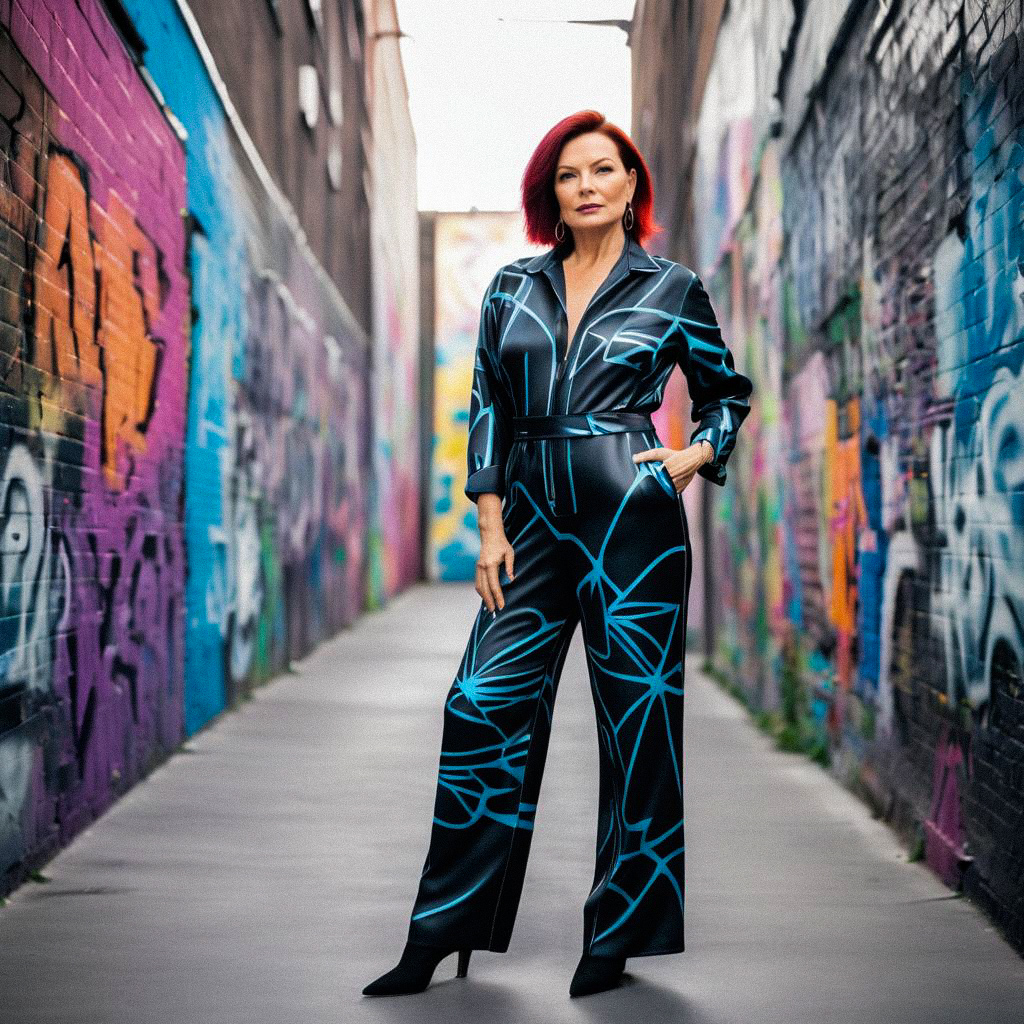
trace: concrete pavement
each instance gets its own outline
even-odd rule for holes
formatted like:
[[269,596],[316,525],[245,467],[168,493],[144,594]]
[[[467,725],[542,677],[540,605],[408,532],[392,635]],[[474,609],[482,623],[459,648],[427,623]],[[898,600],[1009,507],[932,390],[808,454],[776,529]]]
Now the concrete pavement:
[[502,1022],[617,1021],[701,1024],[913,1024],[1019,1024],[1024,1018],[1024,963],[970,904],[951,893],[921,864],[911,863],[888,829],[814,763],[774,749],[737,703],[700,675],[696,656],[688,665],[686,707],[687,952],[631,960],[623,989],[570,1002],[567,987],[582,944],[582,906],[592,877],[597,795],[597,735],[579,632],[562,678],[526,885],[511,948],[506,954],[475,951],[467,980],[456,980],[454,956],[442,962],[427,993],[386,999],[361,997],[361,986],[394,964],[401,949],[429,832],[444,696],[455,674],[478,600],[471,586],[423,585],[358,623],[196,737],[45,867],[49,882],[23,885],[0,911],[0,1020],[5,1024],[257,1024],[445,1020]]

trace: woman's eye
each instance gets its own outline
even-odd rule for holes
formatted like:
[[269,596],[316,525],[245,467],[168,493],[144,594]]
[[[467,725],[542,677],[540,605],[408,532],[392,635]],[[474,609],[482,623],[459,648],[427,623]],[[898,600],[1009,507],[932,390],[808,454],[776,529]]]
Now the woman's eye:
[[[572,176],[572,172],[562,172],[558,177],[558,181],[563,181]],[[600,171],[606,171],[611,172],[615,169],[609,165],[605,165],[597,169]]]

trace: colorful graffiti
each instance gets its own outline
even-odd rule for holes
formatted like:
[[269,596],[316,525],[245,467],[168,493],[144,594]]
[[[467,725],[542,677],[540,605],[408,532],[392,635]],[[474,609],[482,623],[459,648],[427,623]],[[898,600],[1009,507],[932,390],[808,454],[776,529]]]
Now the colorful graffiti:
[[337,291],[290,225],[282,198],[245,153],[175,3],[130,0],[125,5],[147,46],[147,66],[168,104],[188,132],[187,201],[191,215],[190,262],[194,316],[185,457],[185,525],[188,553],[185,695],[186,733],[194,732],[256,683],[274,675],[353,619],[366,606],[371,457],[367,342]]
[[[42,40],[51,38],[52,13],[44,3],[24,2],[9,29],[0,27],[0,164],[1,292],[10,298],[3,307],[3,412],[0,430],[0,577],[4,612],[0,664],[0,868],[8,880],[28,856],[55,848],[89,822],[179,743],[182,732],[185,564],[182,519],[188,280],[185,272],[184,157],[181,144],[140,79],[122,80],[123,98],[151,142],[145,148],[103,127],[100,111],[113,111],[99,83],[117,78],[121,68],[108,54],[123,52],[116,33],[103,17],[72,6],[62,17],[64,61],[51,60]],[[66,58],[72,46],[90,56],[89,68]]]
[[[725,621],[718,635],[717,660],[789,741],[811,753],[825,750],[835,772],[878,806],[945,880],[975,894],[1024,949],[1024,920],[1019,901],[1019,864],[1024,862],[1024,759],[1020,742],[1024,721],[1024,379],[1024,106],[1013,70],[1024,40],[1020,14],[1006,15],[1003,36],[987,35],[947,0],[940,18],[925,13],[926,4],[906,4],[881,22],[866,9],[850,29],[843,52],[819,63],[814,88],[783,88],[782,132],[746,147],[747,173],[735,173],[736,155],[754,124],[768,124],[759,99],[702,115],[701,182],[726,197],[715,207],[743,213],[704,218],[699,249],[715,261],[704,276],[745,301],[736,308],[735,332],[749,341],[745,370],[756,382],[747,448],[761,454],[733,470],[731,496],[718,504],[713,539]],[[789,47],[822,53],[821,26],[787,6]],[[726,36],[745,31],[781,8],[749,0],[730,11]],[[889,53],[881,76],[864,76],[861,62],[874,48]],[[715,83],[731,66],[721,40],[708,96],[725,95]],[[756,75],[787,77],[785,54]],[[914,61],[897,57],[913,37]]]
[[[413,201],[396,201],[400,196],[415,198],[417,165],[415,143],[399,54],[377,45],[371,67],[374,115],[385,128],[393,144],[373,146],[371,179],[390,183],[387,189],[374,189],[370,214],[373,256],[373,343],[371,387],[373,434],[373,484],[368,545],[368,605],[375,608],[421,577],[424,531],[421,525],[422,466],[421,335],[420,292],[420,216]],[[383,6],[377,6],[377,17],[386,19]]]
[[19,0],[0,9],[0,306],[0,513],[0,891],[9,890],[216,714],[355,618],[367,604],[370,463],[369,344],[334,285],[310,251],[286,201],[240,137],[178,6],[169,1],[124,4],[147,48],[143,75],[101,6]]

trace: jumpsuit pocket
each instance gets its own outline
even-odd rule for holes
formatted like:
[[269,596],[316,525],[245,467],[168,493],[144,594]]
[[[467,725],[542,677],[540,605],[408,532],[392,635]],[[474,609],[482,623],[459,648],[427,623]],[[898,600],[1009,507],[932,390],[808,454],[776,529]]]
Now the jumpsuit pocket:
[[671,475],[662,463],[656,473],[656,477],[667,493],[674,497],[680,496],[681,492],[678,491],[672,479]]
[[[652,460],[645,462],[633,463],[635,478],[644,475],[652,476],[664,492],[670,496],[678,497],[680,493],[676,488],[670,474],[661,460]],[[630,443],[631,457],[639,452],[664,446],[657,434],[651,431],[644,431],[638,435],[639,444]]]

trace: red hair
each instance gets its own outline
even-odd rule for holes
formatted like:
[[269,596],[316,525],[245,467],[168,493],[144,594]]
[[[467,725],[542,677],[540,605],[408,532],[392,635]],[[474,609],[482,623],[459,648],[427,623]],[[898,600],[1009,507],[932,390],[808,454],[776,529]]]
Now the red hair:
[[[536,148],[527,164],[522,181],[522,195],[528,241],[538,245],[558,245],[555,228],[560,218],[560,209],[554,190],[554,177],[562,149],[569,140],[588,132],[597,131],[607,136],[615,143],[626,170],[636,169],[637,177],[632,203],[634,221],[627,233],[642,245],[652,235],[665,229],[653,220],[653,192],[650,172],[642,155],[627,134],[596,110],[584,110],[564,118],[548,131]],[[562,243],[571,245],[571,231],[567,231]]]

